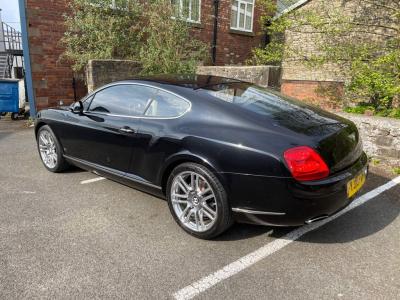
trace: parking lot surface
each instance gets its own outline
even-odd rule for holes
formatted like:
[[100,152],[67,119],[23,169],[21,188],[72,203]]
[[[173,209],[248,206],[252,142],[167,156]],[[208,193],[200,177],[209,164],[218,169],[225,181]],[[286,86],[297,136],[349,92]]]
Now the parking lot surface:
[[[235,224],[228,232],[212,241],[204,241],[189,236],[176,225],[165,201],[106,179],[100,181],[96,175],[77,169],[59,174],[52,174],[43,167],[37,152],[32,128],[23,128],[23,122],[0,121],[0,299],[40,298],[112,298],[159,299],[186,298],[180,291],[262,247],[285,239],[294,229]],[[366,202],[329,222],[308,232],[254,263],[193,295],[199,299],[396,299],[400,294],[400,185],[394,185]],[[371,191],[389,182],[395,176],[373,168],[363,192]]]

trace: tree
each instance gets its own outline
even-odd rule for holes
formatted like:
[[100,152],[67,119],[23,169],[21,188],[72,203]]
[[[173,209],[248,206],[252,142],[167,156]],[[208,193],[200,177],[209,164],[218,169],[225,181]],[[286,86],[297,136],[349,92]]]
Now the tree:
[[[395,98],[400,95],[400,2],[396,0],[354,0],[340,1],[312,0],[305,6],[277,18],[269,15],[263,16],[263,23],[269,25],[265,28],[270,37],[271,41],[265,48],[258,48],[253,51],[253,62],[261,64],[277,64],[283,61],[298,61],[312,68],[323,68],[328,65],[334,65],[336,70],[346,81],[347,96],[351,99],[364,99],[376,108],[383,107],[390,108]],[[306,38],[305,42],[292,43],[287,41],[287,36],[296,34]],[[261,0],[270,5],[272,1],[266,0]],[[310,49],[310,44],[314,46]]]
[[137,60],[140,49],[141,33],[139,22],[141,18],[143,7],[134,1],[128,1],[124,7],[113,7],[113,0],[73,0],[69,2],[69,12],[64,15],[66,31],[61,41],[65,49],[62,57],[72,62],[74,71],[82,71],[90,59],[111,59],[113,58]]
[[90,59],[125,59],[139,61],[143,67],[142,74],[169,73],[193,73],[198,63],[205,59],[207,51],[205,44],[189,36],[189,26],[185,21],[173,17],[175,10],[170,0],[153,0],[144,2],[136,0],[71,0],[69,6],[69,12],[64,16],[66,29],[62,42],[65,49],[62,57],[72,62],[74,71],[82,71]]
[[143,72],[147,74],[174,73],[194,73],[199,62],[205,59],[207,52],[207,48],[204,43],[190,36],[187,21],[177,18],[172,18],[176,11],[170,0],[155,0],[146,7],[145,15],[146,19],[142,32],[144,37],[142,46],[139,55],[139,59],[142,64]]

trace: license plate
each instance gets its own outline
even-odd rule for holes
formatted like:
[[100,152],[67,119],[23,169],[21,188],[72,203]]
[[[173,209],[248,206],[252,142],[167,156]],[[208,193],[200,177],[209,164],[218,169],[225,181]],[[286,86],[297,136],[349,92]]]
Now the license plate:
[[347,183],[347,194],[348,198],[350,198],[356,194],[361,188],[364,184],[366,179],[366,175],[365,172],[362,172]]

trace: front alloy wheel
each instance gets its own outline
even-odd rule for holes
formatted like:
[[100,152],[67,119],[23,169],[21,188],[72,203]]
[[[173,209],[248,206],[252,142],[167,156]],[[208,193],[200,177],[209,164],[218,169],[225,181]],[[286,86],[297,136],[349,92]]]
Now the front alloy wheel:
[[203,166],[192,163],[185,163],[174,169],[168,181],[167,188],[167,197],[170,209],[176,221],[184,230],[197,237],[207,239],[214,237],[227,229],[232,224],[230,207],[229,207],[225,190],[213,173]]
[[48,125],[43,125],[45,126],[40,127],[37,133],[37,145],[40,156],[42,161],[44,165],[49,171],[54,172],[60,172],[64,170],[69,166],[65,159],[64,159],[61,146],[55,135],[51,129]]
[[57,152],[56,145],[54,139],[50,133],[50,132],[46,130],[42,130],[39,134],[38,138],[39,150],[42,160],[46,167],[53,169],[57,164],[58,157],[57,156]]

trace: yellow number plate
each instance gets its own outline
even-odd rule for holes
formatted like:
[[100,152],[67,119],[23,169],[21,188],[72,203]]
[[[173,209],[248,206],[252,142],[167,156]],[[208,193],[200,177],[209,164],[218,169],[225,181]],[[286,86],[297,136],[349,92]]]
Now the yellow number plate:
[[363,172],[361,173],[347,183],[347,194],[348,198],[349,198],[355,195],[361,188],[364,184],[366,179],[366,176],[365,172]]

